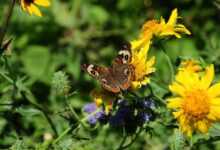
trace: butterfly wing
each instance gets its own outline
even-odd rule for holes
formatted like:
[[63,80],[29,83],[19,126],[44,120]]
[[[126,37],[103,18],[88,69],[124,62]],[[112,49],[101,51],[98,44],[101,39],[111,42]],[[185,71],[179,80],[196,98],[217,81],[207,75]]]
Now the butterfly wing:
[[128,44],[122,46],[122,47],[119,51],[117,56],[113,62],[113,65],[124,64],[129,64],[131,61],[132,56],[131,51],[131,46],[128,42]]
[[119,87],[120,87],[121,90],[126,90],[131,86],[131,82],[133,78],[133,73],[134,71],[132,66],[128,64],[121,64],[123,65],[118,65],[118,66],[113,68],[113,75],[114,79]]
[[123,45],[123,46],[119,52],[118,51],[118,56],[116,58],[113,62],[112,68],[113,72],[114,79],[118,82],[117,83],[121,90],[126,90],[131,86],[131,82],[133,78],[134,74],[134,69],[132,65],[130,64],[132,56],[131,51],[131,45],[129,44],[125,44],[127,45]]
[[118,52],[118,56],[114,59],[112,66],[108,68],[106,67],[102,67],[90,64],[90,65],[85,64],[83,65],[82,66],[83,70],[85,70],[91,76],[99,81],[104,89],[111,92],[116,93],[120,92],[122,90],[126,90],[130,87],[133,74],[133,67],[129,64],[131,60],[131,45],[129,44],[125,44],[127,45],[123,45],[122,49]]
[[115,93],[116,93],[120,92],[120,88],[114,79],[112,75],[112,69],[110,68],[97,66],[97,65],[90,64],[88,65],[89,64],[84,64],[83,66],[82,64],[82,69],[85,71],[91,76],[96,79],[101,83],[102,87],[108,91]]

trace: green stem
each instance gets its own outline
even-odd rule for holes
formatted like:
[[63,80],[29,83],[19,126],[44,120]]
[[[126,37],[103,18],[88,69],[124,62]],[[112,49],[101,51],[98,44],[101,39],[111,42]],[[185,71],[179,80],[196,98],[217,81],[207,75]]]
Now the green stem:
[[155,98],[159,100],[159,102],[163,104],[163,105],[167,105],[166,104],[163,99],[153,92],[153,90],[150,83],[149,82],[149,86],[150,92]]
[[88,126],[85,122],[88,118],[90,116],[95,115],[98,111],[99,113],[100,109],[98,109],[94,112],[85,117],[81,119],[80,118],[77,114],[74,109],[68,101],[67,98],[67,96],[65,96],[65,100],[67,105],[68,106],[71,113],[75,120],[77,120],[77,122],[81,124],[85,129],[89,130],[93,130],[96,128],[92,128],[92,129],[88,127]]
[[11,78],[4,74],[5,73],[0,72],[0,75],[5,79],[11,84],[15,83],[14,82]]
[[7,31],[10,20],[12,15],[13,11],[16,1],[17,0],[11,0],[11,2],[9,6],[8,11],[7,11],[5,20],[3,22],[0,33],[0,48],[2,48],[2,44],[4,39],[4,37]]
[[135,135],[135,136],[131,141],[131,142],[126,145],[120,148],[122,149],[120,150],[125,149],[131,146],[137,139],[141,132],[142,132],[143,128],[141,128]]
[[72,127],[71,126],[69,127],[65,130],[56,138],[52,144],[54,145],[55,144],[59,141],[61,140],[59,139],[62,139],[68,132],[72,130]]
[[58,136],[58,133],[54,124],[52,120],[48,114],[48,112],[37,103],[34,101],[36,101],[34,97],[31,92],[26,90],[27,91],[21,92],[21,93],[23,97],[27,99],[30,104],[31,104],[37,109],[41,111],[47,120],[52,129],[53,130],[56,137]]
[[[77,128],[76,129],[80,127],[79,125],[81,125],[85,128],[88,129],[87,125],[84,123],[85,119],[86,121],[87,119],[90,115],[94,115],[95,114],[99,111],[101,110],[98,110],[93,113],[92,113],[89,115],[81,119],[79,117],[72,106],[71,105],[67,100],[69,99],[67,98],[69,97],[65,96],[65,100],[67,105],[68,105],[70,111],[74,118],[79,124]],[[67,134],[70,132],[68,131],[71,131],[73,127],[71,126],[69,127],[65,130],[54,140],[53,144],[55,144]]]
[[127,138],[125,128],[123,128],[123,138],[119,145],[119,147],[115,150],[121,150],[122,149],[124,144],[125,144]]
[[15,77],[13,76],[13,72],[10,65],[9,64],[8,60],[6,56],[3,56],[4,62],[5,62],[5,66],[9,73],[9,76],[10,74],[13,81],[14,84],[15,82]]
[[168,64],[170,72],[170,81],[171,83],[174,79],[174,70],[171,59],[170,58],[167,54],[165,49],[161,43],[160,46],[160,47],[163,52]]
[[71,105],[68,101],[68,97],[66,95],[65,97],[65,101],[71,113],[75,120],[77,120],[78,123],[79,121],[80,125],[81,123],[83,127],[87,128],[87,127],[84,123],[79,117],[72,106]]
[[170,71],[170,81],[172,82],[174,79],[174,71],[172,63],[170,57],[164,52],[165,57],[167,61]]

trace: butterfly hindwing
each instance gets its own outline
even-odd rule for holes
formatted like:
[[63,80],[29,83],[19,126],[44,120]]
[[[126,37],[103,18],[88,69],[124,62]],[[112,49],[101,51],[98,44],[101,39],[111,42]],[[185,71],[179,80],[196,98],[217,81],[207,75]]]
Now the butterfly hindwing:
[[133,76],[133,67],[131,65],[127,64],[123,64],[121,65],[117,66],[119,67],[114,67],[113,70],[113,75],[116,80],[118,85],[121,88],[119,89],[126,90],[130,87]]
[[111,92],[116,93],[120,92],[120,88],[114,79],[112,75],[112,70],[111,68],[96,66],[98,65],[89,64],[91,65],[85,64],[83,65],[82,66],[83,70],[85,70],[89,75],[98,80],[101,84],[103,88]]

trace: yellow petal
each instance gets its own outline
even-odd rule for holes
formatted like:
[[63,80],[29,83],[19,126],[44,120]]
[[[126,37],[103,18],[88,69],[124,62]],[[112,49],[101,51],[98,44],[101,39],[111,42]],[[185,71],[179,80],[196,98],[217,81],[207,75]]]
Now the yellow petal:
[[182,98],[178,97],[174,97],[176,98],[171,98],[167,99],[167,107],[170,108],[180,108],[182,105],[182,100],[183,102]]
[[216,83],[218,84],[215,84],[208,89],[208,93],[210,97],[214,98],[218,96],[220,96],[220,83]]
[[38,5],[46,7],[50,6],[50,4],[49,0],[34,0],[34,4],[35,3]]
[[203,133],[207,133],[208,131],[209,126],[207,121],[198,121],[200,122],[196,122],[195,126],[197,127],[199,131]]
[[186,133],[188,137],[191,137],[192,135],[192,129],[190,128],[188,128]]
[[182,115],[183,111],[181,109],[180,111],[174,112],[173,113],[174,117],[177,118],[178,118]]
[[192,89],[199,86],[200,81],[199,78],[199,74],[197,73],[190,72],[186,70],[182,71],[179,71],[177,75],[176,76],[176,80],[183,85],[186,90],[188,89]]
[[30,6],[30,9],[29,9],[31,13],[32,15],[32,13],[36,15],[41,17],[42,15],[39,9],[37,9],[39,8],[34,5],[32,3]]
[[138,81],[133,81],[131,84],[131,88],[133,89],[137,89],[141,87],[141,83]]
[[213,120],[220,120],[220,108],[219,107],[211,106],[210,109],[210,111],[207,117],[208,119]]
[[174,30],[176,29],[172,29],[172,30],[161,31],[163,32],[159,35],[162,36],[169,36],[173,35],[177,38],[181,38],[181,36],[178,32],[177,34]]
[[177,20],[178,13],[176,7],[172,12],[170,17],[169,18],[169,19],[167,23],[169,25],[175,25]]
[[30,6],[26,6],[26,9],[29,14],[32,15],[33,11],[31,6],[33,5],[28,5]]
[[213,98],[211,99],[210,100],[210,105],[213,106],[219,106],[220,108],[220,98]]
[[211,112],[207,115],[207,117],[208,119],[214,121],[218,120],[217,119],[216,115]]
[[27,8],[26,8],[24,0],[21,0],[21,5],[23,10],[26,11],[27,11]]
[[190,35],[191,33],[185,26],[181,24],[177,24],[175,30],[176,31],[182,33],[184,33]]
[[102,98],[100,97],[95,97],[94,100],[96,104],[98,107],[101,106],[101,105],[103,102]]
[[214,65],[210,65],[210,66],[206,68],[206,71],[204,76],[202,77],[201,82],[201,88],[203,89],[207,89],[209,87],[213,80],[214,76]]
[[179,95],[184,96],[185,90],[185,88],[181,85],[176,82],[175,82],[169,86],[170,91],[171,91],[176,94]]

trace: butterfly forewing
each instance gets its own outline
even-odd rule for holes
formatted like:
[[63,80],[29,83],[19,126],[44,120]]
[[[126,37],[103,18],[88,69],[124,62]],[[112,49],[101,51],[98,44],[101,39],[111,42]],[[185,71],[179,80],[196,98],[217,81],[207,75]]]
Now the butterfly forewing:
[[103,67],[91,64],[84,64],[83,66],[82,64],[82,69],[88,73],[89,75],[98,80],[103,88],[111,92],[116,93],[120,92],[120,88],[114,79],[112,75],[112,70],[111,68]]

